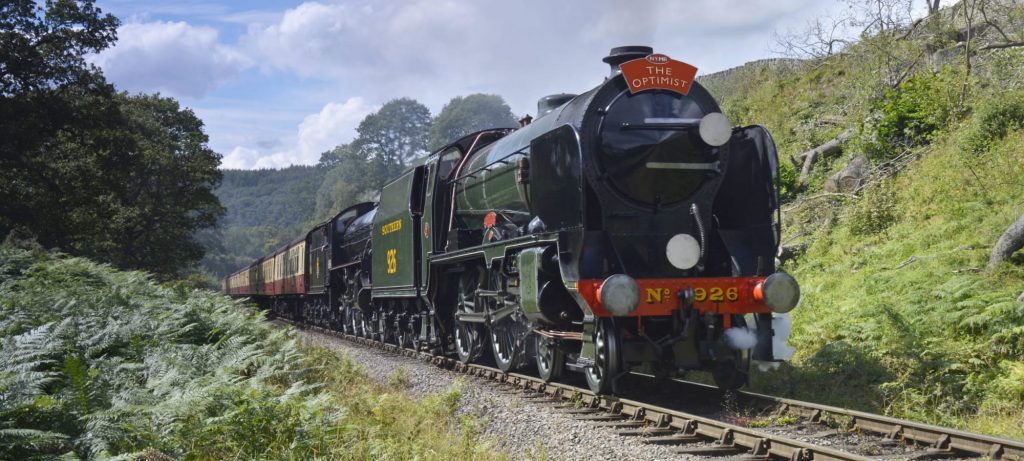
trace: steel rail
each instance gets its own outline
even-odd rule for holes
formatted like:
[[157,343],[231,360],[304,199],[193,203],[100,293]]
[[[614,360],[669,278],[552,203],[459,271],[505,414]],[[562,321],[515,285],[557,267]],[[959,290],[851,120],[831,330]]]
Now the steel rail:
[[[968,432],[960,430],[838,407],[746,391],[735,391],[738,397],[767,402],[779,405],[779,411],[801,417],[813,422],[818,422],[827,415],[849,418],[853,429],[882,435],[888,438],[932,447],[934,450],[947,452],[951,455],[958,453],[967,453],[980,457],[1024,461],[1024,441],[1020,441]],[[718,391],[715,387],[706,384],[677,379],[676,382],[706,391]]]
[[[545,396],[556,402],[573,405],[583,411],[604,412],[594,420],[627,421],[633,427],[644,427],[639,431],[662,436],[663,441],[680,443],[715,442],[717,448],[691,451],[689,453],[734,452],[741,450],[752,456],[766,458],[778,458],[803,461],[828,460],[865,461],[873,458],[816,445],[704,417],[628,399],[594,393],[587,389],[561,383],[546,383],[538,377],[516,373],[504,373],[498,369],[476,364],[464,364],[455,359],[400,347],[396,345],[316,327],[305,328],[385,351],[430,362],[439,367],[511,386],[524,392]],[[744,398],[777,404],[780,411],[818,422],[827,415],[850,418],[854,429],[929,447],[928,455],[935,457],[961,457],[965,455],[1016,461],[1024,461],[1024,442],[979,434],[832,406],[738,390],[737,395]],[[718,392],[713,386],[682,380],[674,380],[682,384]],[[293,324],[290,320],[280,319]]]
[[306,327],[316,331],[329,334],[356,343],[412,358],[428,361],[442,368],[512,386],[524,392],[544,395],[556,402],[562,402],[586,411],[604,412],[608,419],[628,420],[641,423],[678,443],[713,442],[715,447],[686,451],[693,454],[730,453],[734,454],[745,453],[756,457],[786,459],[796,461],[867,461],[872,458],[757,431],[752,429],[641,402],[612,396],[595,394],[589,390],[561,383],[546,383],[537,377],[516,373],[505,373],[495,368],[474,364],[464,364],[454,359],[399,347],[395,345],[315,327]]

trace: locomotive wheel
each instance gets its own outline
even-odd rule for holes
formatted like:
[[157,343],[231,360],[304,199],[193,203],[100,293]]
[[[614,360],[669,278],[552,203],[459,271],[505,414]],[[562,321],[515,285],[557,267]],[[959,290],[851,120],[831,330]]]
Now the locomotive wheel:
[[[453,319],[454,333],[454,344],[460,363],[470,363],[478,357],[482,348],[483,337],[480,333],[479,328],[476,324],[463,322],[456,317]],[[476,290],[479,286],[480,274],[478,270],[470,269],[460,277],[458,286],[459,294],[458,304],[455,313],[462,312],[471,313],[476,312]]]
[[455,321],[454,340],[456,352],[460,361],[465,364],[472,362],[479,355],[480,349],[480,336],[477,328],[473,325],[462,322]]
[[[741,350],[734,350],[731,357],[721,360],[716,363],[712,372],[712,376],[715,383],[720,389],[727,390],[735,390],[740,388],[747,384],[749,377],[749,371],[751,359],[751,349],[743,349]],[[736,327],[744,327],[746,324],[743,316],[737,315],[733,315],[733,325]]]
[[563,350],[557,347],[554,339],[537,334],[535,334],[536,364],[540,378],[546,382],[558,380],[561,376],[564,366],[565,355]]
[[527,362],[526,345],[526,337],[529,332],[528,327],[517,321],[514,315],[490,326],[492,350],[496,365],[502,372],[508,372],[516,370],[524,366]]
[[[493,357],[498,368],[504,372],[514,371],[526,365],[531,354],[526,353],[529,345],[532,350],[532,341],[529,337],[531,329],[518,304],[518,300],[510,297],[504,298],[490,298],[486,300],[490,311],[493,312],[507,308],[509,301],[514,301],[516,306],[515,311],[511,314],[489,325],[490,340]],[[488,290],[499,292],[505,292],[505,283],[502,275],[496,271],[490,271],[488,279]]]
[[593,392],[601,394],[609,393],[612,389],[613,380],[619,373],[621,365],[621,345],[618,333],[612,320],[607,318],[601,318],[598,323],[594,338],[595,356],[595,365],[586,368],[585,375],[588,385]]

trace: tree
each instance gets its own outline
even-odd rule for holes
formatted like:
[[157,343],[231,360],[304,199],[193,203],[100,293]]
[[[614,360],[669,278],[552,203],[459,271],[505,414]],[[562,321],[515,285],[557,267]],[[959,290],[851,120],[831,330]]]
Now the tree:
[[320,220],[326,219],[339,212],[344,208],[359,202],[370,191],[375,191],[380,187],[379,183],[386,179],[380,180],[368,174],[370,167],[368,160],[363,156],[350,144],[345,144],[337,147],[324,155],[334,159],[333,166],[326,174],[316,194],[316,208],[314,214],[315,219]]
[[426,106],[410,98],[401,98],[392,100],[383,105],[380,110],[365,117],[360,123],[357,129],[357,137],[352,144],[352,148],[358,152],[359,156],[368,160],[373,170],[371,175],[381,184],[400,172],[409,160],[426,153],[427,130],[431,120],[431,114]]
[[66,194],[54,195],[31,185],[31,178],[12,176],[16,190],[5,192],[19,198],[22,212],[14,221],[5,213],[4,226],[23,226],[35,233],[43,245],[114,264],[119,267],[144,269],[168,276],[174,275],[203,256],[203,248],[194,238],[195,231],[213,226],[223,213],[223,208],[213,192],[222,177],[218,168],[220,156],[206,146],[207,137],[202,130],[202,122],[189,110],[182,110],[174,99],[155,96],[118,94],[104,104],[105,112],[96,115],[95,125],[64,129],[30,158],[39,164],[47,162],[51,165],[44,177]]
[[90,113],[97,108],[84,103],[83,96],[112,94],[112,87],[106,83],[97,68],[86,63],[83,56],[89,53],[96,53],[110,46],[116,39],[117,18],[104,14],[89,0],[76,2],[68,0],[48,1],[44,9],[34,0],[13,0],[0,3],[0,120],[4,121],[0,126],[0,169],[16,169],[29,170],[35,166],[26,156],[53,137],[55,133],[68,126],[88,121]]
[[445,105],[432,124],[429,133],[429,145],[431,150],[439,148],[465,135],[479,130],[491,128],[509,128],[518,126],[509,107],[500,95],[473,94],[465,97],[455,97]]
[[123,159],[120,167],[107,163],[104,168],[115,173],[117,180],[111,182],[113,196],[107,196],[115,202],[112,208],[113,222],[105,225],[117,238],[117,244],[107,259],[119,266],[144,268],[165,274],[173,274],[179,269],[202,258],[204,249],[195,237],[196,231],[214,226],[225,210],[213,192],[223,176],[218,168],[221,156],[207,146],[208,137],[203,131],[203,124],[190,109],[181,109],[176,100],[155,95],[128,96],[120,94],[124,118],[122,128],[113,134],[124,140],[120,144],[126,149],[116,153]]
[[110,46],[116,39],[117,18],[102,13],[91,0],[52,0],[41,6],[32,0],[14,0],[0,5],[0,70],[0,164],[0,235],[19,227],[35,235],[42,245],[109,262],[121,267],[147,269],[169,276],[202,257],[202,248],[192,237],[197,230],[213,225],[224,210],[211,191],[220,180],[219,157],[207,147],[201,121],[189,110],[181,110],[175,100],[154,96],[130,96],[116,93],[95,67],[85,63],[84,56]]

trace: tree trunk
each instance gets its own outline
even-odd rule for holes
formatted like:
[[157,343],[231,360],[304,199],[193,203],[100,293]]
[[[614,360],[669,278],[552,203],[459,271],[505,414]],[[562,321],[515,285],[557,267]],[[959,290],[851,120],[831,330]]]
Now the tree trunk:
[[1024,247],[1024,215],[1021,215],[1013,224],[1009,226],[996,243],[992,251],[988,265],[988,270],[992,270],[997,264],[1010,258],[1013,253]]
[[799,189],[805,188],[814,164],[817,160],[819,156],[836,154],[841,152],[843,144],[855,133],[852,128],[843,131],[833,139],[825,143],[798,156],[804,162],[799,180]]

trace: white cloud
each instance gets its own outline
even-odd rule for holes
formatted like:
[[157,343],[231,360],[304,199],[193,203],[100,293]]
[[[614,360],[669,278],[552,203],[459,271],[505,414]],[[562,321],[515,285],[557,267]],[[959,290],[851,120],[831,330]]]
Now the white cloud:
[[228,169],[248,169],[252,168],[260,157],[259,151],[241,146],[237,146],[228,154],[223,156],[221,163],[221,168]]
[[209,27],[193,26],[184,22],[129,22],[118,29],[118,43],[90,59],[102,68],[105,75],[122,89],[133,91],[152,92],[157,91],[176,97],[200,98],[238,75],[252,64],[249,58],[233,48],[219,43],[217,30]]
[[691,63],[708,73],[767,56],[768,35],[783,22],[799,22],[825,8],[813,0],[700,0],[677,2],[602,0],[584,2],[550,2],[535,0],[520,2],[480,2],[468,0],[398,0],[391,2],[348,1],[344,2],[309,1],[284,12],[276,22],[250,25],[240,44],[270,72],[282,71],[336,84],[336,88],[355,92],[377,102],[408,95],[436,110],[452,97],[480,91],[502,94],[516,113],[533,112],[536,99],[549,93],[586,91],[602,80],[608,69],[600,60],[615,45],[651,44],[659,51]]
[[351,141],[355,136],[355,130],[364,117],[379,108],[368,104],[360,97],[352,97],[342,103],[332,102],[327,104],[317,113],[306,116],[298,126],[294,142],[289,148],[268,153],[249,147],[237,146],[222,159],[222,168],[279,168],[299,164],[313,165],[318,162],[321,154],[337,146]]

